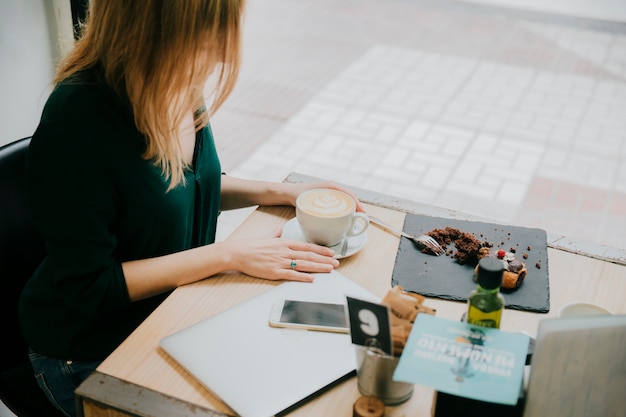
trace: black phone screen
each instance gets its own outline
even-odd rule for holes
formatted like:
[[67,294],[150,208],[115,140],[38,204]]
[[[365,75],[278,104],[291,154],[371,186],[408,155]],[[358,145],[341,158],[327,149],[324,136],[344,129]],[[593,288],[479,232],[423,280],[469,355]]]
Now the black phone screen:
[[307,324],[321,326],[326,326],[343,328],[347,328],[347,324],[345,306],[341,304],[336,304],[313,302],[289,300],[285,299],[280,320],[281,322],[286,323]]

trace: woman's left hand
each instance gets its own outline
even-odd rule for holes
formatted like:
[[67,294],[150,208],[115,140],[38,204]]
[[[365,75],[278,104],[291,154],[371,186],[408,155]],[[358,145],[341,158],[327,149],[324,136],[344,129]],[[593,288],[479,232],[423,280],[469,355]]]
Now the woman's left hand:
[[218,244],[222,247],[226,247],[229,256],[225,257],[235,263],[228,269],[236,270],[251,276],[271,280],[281,280],[311,282],[314,278],[314,273],[329,273],[339,265],[339,261],[334,258],[335,252],[328,248],[310,243],[284,239],[279,237],[280,232],[276,231],[273,237],[248,239],[226,240]]

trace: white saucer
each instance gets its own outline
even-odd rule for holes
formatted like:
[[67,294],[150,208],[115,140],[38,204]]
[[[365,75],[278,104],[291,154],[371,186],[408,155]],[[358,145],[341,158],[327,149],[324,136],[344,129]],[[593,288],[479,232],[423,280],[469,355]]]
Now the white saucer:
[[[359,252],[365,245],[367,241],[367,232],[360,234],[360,235],[348,238],[348,245],[346,254],[341,256],[342,242],[332,247],[329,247],[335,251],[335,258],[340,259],[351,256]],[[286,223],[283,227],[282,236],[284,238],[305,242],[306,241],[296,218],[293,218]]]

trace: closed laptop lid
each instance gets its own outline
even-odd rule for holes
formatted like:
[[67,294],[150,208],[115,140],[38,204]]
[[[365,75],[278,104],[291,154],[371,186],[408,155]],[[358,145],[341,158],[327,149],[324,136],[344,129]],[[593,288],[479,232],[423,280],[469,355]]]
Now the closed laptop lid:
[[334,271],[328,274],[317,274],[314,283],[288,282],[163,339],[159,345],[192,375],[242,417],[269,417],[287,409],[354,371],[356,366],[355,350],[349,334],[275,328],[269,326],[268,319],[273,303],[278,298],[346,304],[346,296],[377,302],[381,300],[338,272]]
[[611,416],[624,415],[626,408],[626,396],[624,392],[626,380],[626,315],[611,315],[552,319],[545,319],[540,322],[535,349],[531,363],[524,417],[537,417]]

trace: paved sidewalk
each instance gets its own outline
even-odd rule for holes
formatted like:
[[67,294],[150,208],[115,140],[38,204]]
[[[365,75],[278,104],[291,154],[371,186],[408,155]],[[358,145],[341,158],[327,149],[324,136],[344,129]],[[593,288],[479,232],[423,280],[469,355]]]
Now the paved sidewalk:
[[245,29],[244,69],[234,94],[213,122],[225,172],[249,178],[280,180],[294,171],[522,226],[538,227],[577,239],[626,249],[626,24],[512,10],[445,0],[384,1],[380,0],[249,0]]

